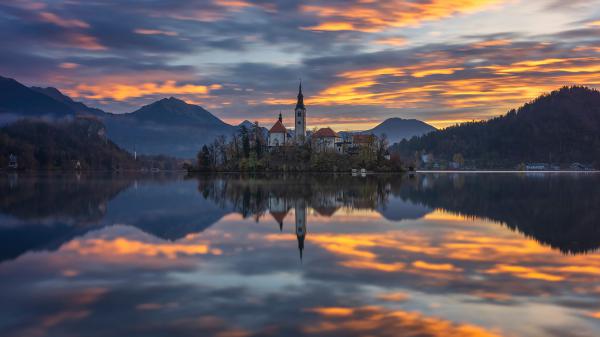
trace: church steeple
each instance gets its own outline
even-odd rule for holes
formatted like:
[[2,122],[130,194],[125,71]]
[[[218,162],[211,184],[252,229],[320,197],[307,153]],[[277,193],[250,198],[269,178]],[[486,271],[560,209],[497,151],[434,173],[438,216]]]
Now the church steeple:
[[297,98],[297,102],[294,113],[295,117],[295,130],[294,132],[296,143],[302,143],[305,141],[306,133],[306,109],[304,103],[303,95],[302,90],[302,81],[300,80],[299,86],[299,90]]
[[300,80],[299,88],[299,92],[297,98],[297,100],[296,109],[301,108],[301,109],[305,109],[303,98],[302,87],[302,83]]

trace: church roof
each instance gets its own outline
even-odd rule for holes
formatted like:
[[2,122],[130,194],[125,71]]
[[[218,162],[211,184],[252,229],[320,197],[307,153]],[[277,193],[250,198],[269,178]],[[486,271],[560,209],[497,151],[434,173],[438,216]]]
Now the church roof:
[[297,98],[297,100],[296,109],[302,108],[300,109],[305,109],[305,105],[304,105],[302,89],[302,84],[300,81],[299,88],[299,92]]
[[280,224],[282,224],[284,220],[288,213],[287,211],[276,211],[274,212],[272,211],[270,212],[273,218]]
[[326,128],[322,128],[315,132],[312,136],[312,137],[317,138],[326,138],[339,137],[339,136],[335,131],[328,127]]
[[279,119],[272,127],[269,131],[269,133],[286,133],[287,131],[285,127],[281,121]]

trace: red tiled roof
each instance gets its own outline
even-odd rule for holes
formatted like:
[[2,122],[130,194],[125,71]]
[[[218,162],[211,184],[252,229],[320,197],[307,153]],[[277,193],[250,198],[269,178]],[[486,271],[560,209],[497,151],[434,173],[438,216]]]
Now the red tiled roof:
[[284,219],[287,215],[288,212],[287,211],[283,211],[279,212],[280,211],[272,212],[272,211],[270,212],[273,217],[277,222],[281,224],[284,220]]
[[287,131],[285,127],[283,126],[282,122],[278,120],[272,127],[269,131],[269,133],[286,133]]
[[339,136],[335,131],[328,127],[329,128],[322,128],[317,131],[313,134],[313,137],[318,138],[322,138],[339,137]]

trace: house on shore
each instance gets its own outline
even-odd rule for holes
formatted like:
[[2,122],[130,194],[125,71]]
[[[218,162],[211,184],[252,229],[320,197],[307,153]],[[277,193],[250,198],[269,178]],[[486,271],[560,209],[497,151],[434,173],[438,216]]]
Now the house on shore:
[[322,128],[317,131],[312,135],[313,147],[317,152],[337,152],[342,153],[343,149],[340,145],[342,144],[342,139],[332,128],[326,127],[328,128]]

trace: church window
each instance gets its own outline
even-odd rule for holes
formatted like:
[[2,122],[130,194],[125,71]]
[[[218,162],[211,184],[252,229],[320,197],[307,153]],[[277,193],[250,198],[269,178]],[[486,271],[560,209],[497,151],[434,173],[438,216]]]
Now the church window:
[[301,125],[301,121],[298,121],[298,125]]
[[300,117],[302,116],[302,113],[299,111],[298,110],[297,116]]

